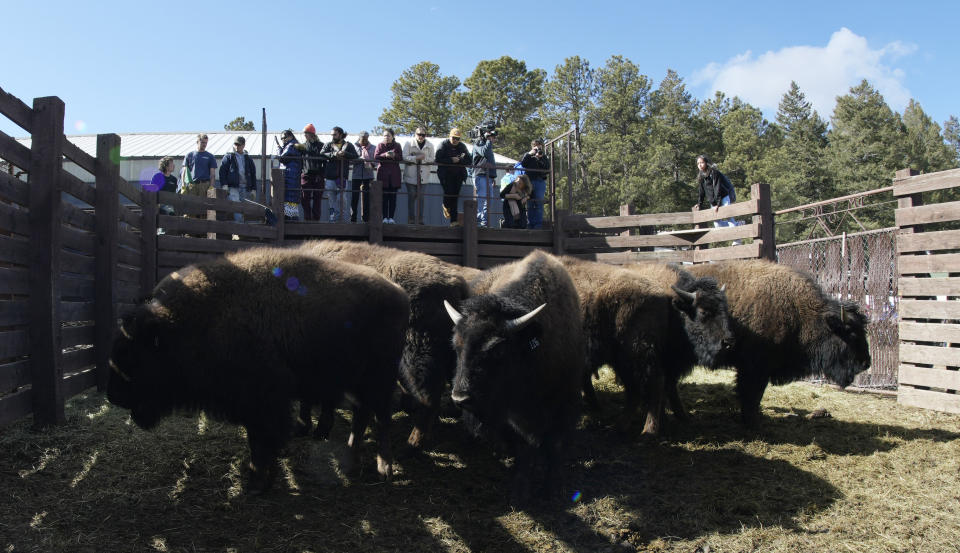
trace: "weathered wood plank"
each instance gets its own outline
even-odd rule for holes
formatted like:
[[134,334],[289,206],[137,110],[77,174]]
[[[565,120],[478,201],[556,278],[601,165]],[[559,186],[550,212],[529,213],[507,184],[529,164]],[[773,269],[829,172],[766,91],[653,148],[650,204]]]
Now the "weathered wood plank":
[[917,407],[939,411],[960,414],[960,395],[913,388],[907,385],[899,386],[897,395],[898,403],[903,405]]
[[78,321],[90,321],[94,320],[94,305],[93,301],[85,302],[62,301],[61,304],[61,322]]
[[30,414],[32,410],[33,398],[33,393],[32,389],[24,389],[4,397],[0,401],[0,427],[6,426]]
[[910,365],[900,365],[898,369],[898,380],[899,384],[905,384],[913,386],[922,386],[956,391],[960,389],[960,371],[934,368],[918,367]]
[[0,331],[0,359],[9,359],[29,355],[30,353],[30,332],[24,328],[18,330]]
[[31,167],[30,162],[30,149],[26,147],[2,131],[0,131],[0,158],[1,158],[11,163],[15,166],[25,171],[29,172]]
[[469,199],[464,201],[463,206],[463,212],[460,219],[462,223],[462,248],[463,264],[468,267],[478,267],[478,248],[477,237],[478,225],[476,220],[478,205],[476,200]]
[[29,264],[29,244],[27,240],[17,238],[8,236],[0,236],[0,262],[9,263],[26,266]]
[[27,183],[5,172],[0,172],[0,198],[20,205],[25,206],[29,203],[29,193]]
[[118,241],[118,245],[128,248],[133,251],[140,252],[142,247],[141,240],[141,233],[132,232],[131,230],[120,228],[118,231],[117,237]]
[[67,326],[63,328],[63,343],[65,349],[72,346],[93,344],[95,340],[95,325],[87,324],[85,325],[77,325]]
[[901,342],[899,349],[899,359],[901,363],[924,364],[953,367],[960,367],[960,348],[940,346],[920,345],[905,343]]
[[167,233],[182,233],[199,234],[214,233],[233,234],[268,239],[274,239],[277,234],[276,228],[264,225],[247,224],[230,221],[211,221],[203,219],[195,219],[183,217],[160,215],[158,219],[158,226],[164,228]]
[[[934,255],[902,255],[898,256],[898,270],[900,275],[918,274],[922,274],[938,272],[960,272],[960,254],[938,254]],[[924,233],[918,233],[921,237]]]
[[116,276],[119,281],[125,281],[131,283],[135,283],[139,284],[141,280],[141,272],[139,268],[134,268],[122,266],[118,266],[116,270]]
[[944,278],[918,278],[902,277],[898,279],[898,292],[901,297],[920,296],[960,296],[960,278],[956,277]]
[[287,222],[284,232],[287,237],[300,240],[311,237],[334,238],[345,238],[366,237],[368,234],[367,224],[355,223],[311,223]]
[[95,189],[72,174],[64,171],[62,178],[63,191],[81,200],[91,206],[95,206],[96,198],[96,194]]
[[68,140],[64,140],[64,155],[78,166],[92,175],[96,174],[96,159]]
[[167,251],[162,250],[158,252],[158,266],[184,267],[199,262],[214,259],[220,256],[220,254],[205,252],[189,252]]
[[[478,239],[480,243],[497,243],[526,244],[540,246],[553,246],[553,230],[531,229],[500,229],[478,228]],[[451,233],[456,231],[456,227],[433,227],[445,232],[438,237],[438,239],[448,239]]]
[[93,368],[68,375],[64,378],[63,384],[65,397],[68,398],[96,385],[96,370]]
[[33,128],[33,114],[31,108],[18,98],[0,88],[0,112],[28,133],[31,133]]
[[61,270],[66,273],[72,273],[80,275],[87,275],[92,276],[96,275],[96,259],[91,256],[65,251],[61,253],[62,257],[61,264]]
[[220,199],[160,191],[154,194],[158,203],[171,205],[178,215],[205,215],[207,211],[218,211],[232,214],[238,212],[254,218],[262,219],[264,214],[263,208],[247,202],[237,202],[227,199]]
[[[29,323],[29,303],[25,300],[13,300],[11,301],[0,301],[0,326],[7,327],[12,326],[25,325]],[[4,390],[1,386],[0,390]]]
[[673,213],[601,217],[578,214],[568,214],[563,220],[563,228],[568,231],[610,230],[646,226],[681,225],[688,225],[693,224],[694,220],[693,212],[677,212]]
[[61,225],[60,229],[61,233],[63,246],[89,255],[94,255],[96,248],[96,235],[91,232],[85,231],[71,227]]
[[479,244],[478,249],[478,255],[482,257],[491,257],[522,258],[533,251],[538,249],[552,254],[552,245],[536,246],[523,244],[519,245],[495,244]]
[[710,209],[693,211],[693,224],[706,223],[733,217],[751,216],[758,212],[759,204],[759,199],[753,199],[742,202],[734,203],[727,206],[720,207],[719,210]]
[[240,241],[209,240],[205,238],[200,238],[186,237],[171,235],[161,235],[157,237],[158,239],[158,251],[206,252],[220,254],[245,249],[250,247],[271,245],[258,242]]
[[13,362],[0,365],[0,390],[7,392],[29,384],[30,382],[30,371],[28,358]]
[[12,268],[0,267],[0,293],[7,294],[22,295],[26,295],[30,293],[30,274],[27,270]]
[[0,229],[11,233],[28,236],[30,232],[29,216],[28,211],[8,205],[0,204]]
[[895,217],[896,225],[901,227],[924,224],[948,222],[960,220],[960,202],[955,201],[905,208],[899,208],[895,210]]
[[61,203],[60,208],[60,219],[61,223],[70,225],[79,229],[91,232],[95,230],[96,221],[96,217],[79,208],[67,203]]
[[939,342],[955,343],[960,344],[960,324],[933,323],[929,323],[910,321],[901,321],[899,324],[898,333],[901,341]]
[[654,235],[642,235],[568,238],[564,241],[566,249],[570,251],[579,251],[590,249],[656,247],[679,247],[695,245],[700,245],[746,238],[753,238],[759,236],[759,224],[739,225],[741,226],[703,229],[694,229],[672,233],[665,233]]
[[690,250],[677,250],[665,252],[622,252],[600,253],[574,254],[568,254],[574,257],[601,262],[621,265],[625,264],[643,262],[675,263],[688,262],[693,262],[693,257],[694,251]]
[[384,244],[386,246],[397,249],[407,251],[413,251],[435,256],[460,256],[462,249],[462,244],[455,242],[420,242],[392,241]]
[[142,226],[142,214],[135,211],[128,206],[120,205],[118,212],[118,216],[120,221],[134,228],[140,229]]
[[712,261],[718,261],[736,259],[755,259],[759,257],[762,247],[761,240],[755,240],[753,243],[719,248],[713,248],[693,251],[693,263],[704,263]]
[[142,205],[142,191],[138,185],[134,185],[122,178],[119,178],[117,185],[117,189],[119,193],[137,205]]
[[912,176],[904,179],[894,180],[893,191],[894,196],[905,196],[960,186],[960,168],[938,172]]
[[95,281],[87,278],[74,278],[63,276],[60,283],[63,298],[74,298],[93,299],[95,292]]
[[943,250],[960,250],[960,230],[947,230],[943,231],[938,231],[907,234],[898,234],[897,239],[897,252],[904,253]]
[[899,303],[899,315],[901,319],[910,319],[914,318],[933,319],[941,320],[946,319],[960,319],[960,301],[913,300],[909,299],[902,299]]
[[[64,370],[65,374],[78,371],[85,368],[94,369],[96,364],[96,350],[92,347],[76,349],[64,353]],[[74,394],[69,393],[69,390],[65,390],[65,397],[69,397]],[[97,384],[96,379],[85,387],[89,387]]]

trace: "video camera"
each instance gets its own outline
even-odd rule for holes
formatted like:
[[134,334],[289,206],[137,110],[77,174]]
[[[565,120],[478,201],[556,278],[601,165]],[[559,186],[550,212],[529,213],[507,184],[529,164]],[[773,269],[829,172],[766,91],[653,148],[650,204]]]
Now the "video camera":
[[493,135],[497,135],[496,128],[496,123],[493,121],[486,121],[475,126],[474,128],[467,131],[468,136],[472,139],[481,139],[487,132],[491,132]]

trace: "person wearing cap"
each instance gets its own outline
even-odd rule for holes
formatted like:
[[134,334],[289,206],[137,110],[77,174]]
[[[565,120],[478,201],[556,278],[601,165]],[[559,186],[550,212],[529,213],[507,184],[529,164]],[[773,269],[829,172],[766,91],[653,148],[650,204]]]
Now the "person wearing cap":
[[406,186],[408,209],[407,218],[408,224],[423,224],[423,209],[420,201],[422,186],[429,183],[431,168],[429,164],[434,162],[435,156],[434,146],[427,140],[425,130],[421,127],[417,127],[415,131],[415,138],[404,143],[402,150],[404,159],[407,163],[405,168],[403,181]]
[[346,141],[346,135],[342,127],[336,126],[332,128],[332,140],[324,146],[321,155],[326,158],[326,165],[324,170],[325,182],[325,187],[327,194],[329,217],[329,222],[344,221],[349,220],[349,213],[346,201],[345,187],[351,161],[357,159],[358,155],[352,143]]
[[283,170],[285,191],[284,196],[284,216],[287,220],[304,221],[303,207],[300,202],[300,181],[302,162],[302,156],[296,147],[298,143],[291,128],[281,132],[281,142],[277,146],[278,152],[277,156],[280,163],[280,169]]
[[184,159],[181,180],[181,193],[205,197],[211,185],[215,182],[217,165],[216,159],[206,148],[209,135],[202,133],[197,135],[197,150],[187,153]]
[[443,202],[443,214],[450,222],[451,226],[456,226],[460,224],[458,220],[458,206],[459,194],[467,176],[466,167],[470,165],[470,155],[466,146],[461,140],[461,133],[457,127],[450,130],[449,137],[442,142],[436,153],[435,159],[437,164],[437,175],[444,193]]
[[320,221],[322,215],[321,202],[323,197],[324,179],[324,171],[327,159],[321,154],[325,144],[318,139],[314,124],[307,124],[303,130],[305,142],[294,146],[303,154],[303,172],[300,179],[301,189],[301,202],[304,212],[305,221]]
[[546,181],[550,168],[550,159],[545,156],[543,140],[535,139],[531,143],[531,150],[524,154],[519,163],[531,180],[532,192],[530,199],[527,203],[527,211],[528,229],[538,229],[542,228],[546,187]]
[[359,217],[359,201],[362,194],[362,221],[369,222],[369,192],[370,184],[374,177],[377,164],[373,161],[376,148],[369,140],[369,133],[364,131],[359,134],[359,139],[354,145],[359,157],[354,163],[352,175],[351,222],[357,222]]
[[[257,200],[256,166],[253,160],[245,150],[245,137],[237,136],[234,141],[234,151],[226,153],[221,160],[219,171],[219,186],[228,188],[228,196],[232,201],[241,202],[247,198]],[[234,213],[234,220],[241,223],[243,219],[242,213]]]
[[487,130],[473,147],[473,162],[470,171],[474,179],[477,198],[477,217],[478,225],[482,227],[488,227],[488,203],[496,192],[492,189],[496,182],[496,173],[493,145],[496,135],[495,131]]

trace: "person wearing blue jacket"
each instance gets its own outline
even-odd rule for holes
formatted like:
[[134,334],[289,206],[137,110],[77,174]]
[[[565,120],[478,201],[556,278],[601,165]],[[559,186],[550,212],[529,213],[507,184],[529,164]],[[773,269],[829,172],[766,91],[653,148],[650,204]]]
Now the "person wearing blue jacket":
[[497,132],[488,129],[473,147],[473,167],[469,170],[474,179],[477,197],[477,214],[478,226],[488,227],[488,200],[492,198],[495,193],[493,187],[496,182],[496,176],[495,159],[493,149],[494,140]]
[[278,159],[280,163],[280,167],[283,171],[285,188],[284,199],[284,215],[287,220],[304,221],[304,212],[300,200],[301,193],[300,186],[300,179],[302,163],[302,156],[296,147],[298,143],[291,129],[286,129],[281,134],[282,143],[278,144]]
[[[252,158],[245,150],[245,137],[237,136],[234,142],[234,151],[228,153],[223,156],[219,169],[219,182],[221,187],[227,187],[229,199],[233,201],[240,202],[248,198],[257,200],[257,185],[255,164]],[[234,213],[235,222],[242,222],[243,218],[242,213]]]

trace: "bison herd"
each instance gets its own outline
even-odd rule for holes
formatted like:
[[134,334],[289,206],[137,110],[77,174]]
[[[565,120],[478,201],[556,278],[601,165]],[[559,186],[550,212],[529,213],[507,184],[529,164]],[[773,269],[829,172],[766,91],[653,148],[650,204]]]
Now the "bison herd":
[[[871,364],[865,333],[866,319],[856,304],[831,298],[808,276],[764,260],[738,261],[684,267],[649,264],[615,266],[535,251],[521,260],[484,271],[456,266],[424,254],[359,243],[327,240],[304,243],[294,248],[254,248],[186,267],[165,277],[135,309],[123,316],[112,350],[108,400],[130,411],[133,422],[147,430],[175,410],[197,411],[245,426],[250,449],[248,491],[258,493],[270,487],[277,474],[278,457],[292,434],[311,432],[320,439],[328,437],[338,407],[348,403],[352,412],[346,472],[357,471],[363,433],[374,416],[378,473],[388,481],[392,475],[390,424],[396,390],[414,423],[407,444],[420,449],[430,437],[446,389],[470,433],[490,439],[516,458],[511,494],[518,502],[554,489],[561,454],[579,419],[581,406],[598,407],[591,376],[603,365],[611,367],[624,388],[627,424],[642,406],[644,435],[658,433],[666,405],[679,420],[687,417],[676,386],[697,365],[735,368],[737,393],[744,423],[755,424],[764,388],[821,373],[844,387]],[[312,429],[314,405],[319,408],[317,429]]]

